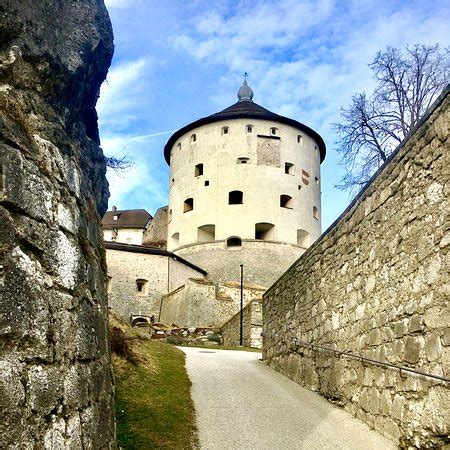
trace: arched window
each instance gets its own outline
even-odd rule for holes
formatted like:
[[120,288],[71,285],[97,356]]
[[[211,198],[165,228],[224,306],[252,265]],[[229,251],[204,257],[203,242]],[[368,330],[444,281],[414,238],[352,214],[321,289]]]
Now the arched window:
[[147,293],[147,288],[148,280],[144,279],[137,279],[136,282],[136,288],[139,296],[140,295],[146,295]]
[[227,248],[230,249],[240,249],[242,246],[242,239],[239,237],[238,237],[232,236],[234,237],[229,237],[226,242]]
[[241,191],[233,191],[229,192],[229,204],[243,204],[243,192]]
[[195,165],[195,177],[203,175],[204,168],[203,164],[199,164]]
[[259,223],[255,224],[255,239],[260,240],[272,240],[274,235],[274,225],[270,223]]
[[181,143],[178,143],[177,145],[177,149],[180,150],[181,148]]
[[246,132],[248,133],[252,133],[253,131],[253,125],[249,124],[247,125],[246,126]]
[[293,208],[293,200],[291,196],[283,194],[284,195],[280,195],[280,207],[291,209]]
[[309,233],[305,230],[301,229],[298,229],[297,232],[297,245],[304,248],[308,248],[310,244],[310,237]]
[[271,135],[277,135],[278,133],[278,128],[274,127],[271,127],[270,130]]
[[297,141],[300,145],[301,147],[303,144],[303,137],[302,135],[298,135],[297,137]]
[[221,131],[222,135],[225,135],[229,133],[229,128],[228,126],[224,126]]
[[196,134],[192,134],[191,137],[191,142],[196,142]]
[[188,212],[193,210],[194,206],[194,200],[193,198],[189,198],[184,201],[184,207],[183,212]]
[[238,158],[237,159],[237,164],[246,164],[250,163],[250,158],[246,157],[240,157]]
[[197,237],[198,242],[211,242],[215,240],[215,225],[211,224],[207,224],[209,225],[205,225],[198,227],[198,239]]
[[171,241],[172,239],[172,245],[174,246],[178,246],[179,244],[180,236],[179,232],[175,232],[177,233],[172,234]]
[[313,206],[313,218],[317,220],[319,220],[319,212],[317,207],[315,206]]

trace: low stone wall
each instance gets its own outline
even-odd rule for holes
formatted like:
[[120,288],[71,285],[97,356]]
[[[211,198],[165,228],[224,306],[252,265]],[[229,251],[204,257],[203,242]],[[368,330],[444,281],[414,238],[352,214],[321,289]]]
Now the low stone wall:
[[449,100],[447,89],[415,131],[338,220],[265,294],[263,306],[264,358],[268,364],[304,386],[336,401],[372,427],[401,445],[429,448],[442,446],[449,432],[448,409],[450,402],[448,382],[362,362],[308,346],[312,344],[329,347],[378,360],[408,367],[439,376],[449,377],[449,347],[450,343],[448,289],[448,253],[450,238],[448,218],[449,174]]
[[[262,348],[262,303],[259,299],[258,301],[252,301],[243,308],[243,345],[249,347],[258,348]],[[229,346],[236,346],[240,345],[240,312],[239,312],[221,327],[221,333],[224,345]]]
[[[161,314],[159,321],[163,323],[174,323],[183,327],[219,327],[237,313],[240,307],[240,287],[239,283],[226,283],[218,285],[208,280],[190,279],[181,287],[162,297],[162,303]],[[243,295],[244,305],[256,299],[261,299],[265,288],[249,285],[244,285]]]

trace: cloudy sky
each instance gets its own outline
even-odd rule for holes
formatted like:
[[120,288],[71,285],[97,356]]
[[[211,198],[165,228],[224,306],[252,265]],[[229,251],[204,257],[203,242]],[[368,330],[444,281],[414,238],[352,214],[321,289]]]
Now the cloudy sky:
[[107,80],[102,87],[98,108],[102,148],[108,156],[130,156],[134,163],[131,169],[119,175],[112,172],[108,174],[111,194],[109,206],[116,205],[120,208],[145,208],[151,213],[168,202],[168,168],[163,157],[163,147],[172,132],[201,117],[217,112],[234,103],[244,70],[249,73],[249,84],[255,92],[255,102],[279,114],[291,117],[313,128],[322,135],[327,145],[327,157],[322,166],[322,212],[324,229],[345,209],[350,199],[349,194],[333,187],[343,175],[334,146],[336,136],[330,124],[339,120],[339,107],[348,105],[354,92],[371,91],[373,84],[368,64],[379,50],[389,45],[400,47],[416,43],[450,45],[450,9],[448,1],[326,0],[214,0],[105,0],[113,24],[115,39],[115,55]]

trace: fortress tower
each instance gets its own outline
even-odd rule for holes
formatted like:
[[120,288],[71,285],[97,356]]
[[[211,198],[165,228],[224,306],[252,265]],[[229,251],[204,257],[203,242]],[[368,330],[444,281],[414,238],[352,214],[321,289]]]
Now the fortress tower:
[[213,282],[238,281],[240,263],[245,265],[245,281],[269,287],[319,236],[321,232],[320,164],[324,159],[326,150],[324,142],[318,133],[298,121],[275,114],[253,102],[253,92],[245,80],[238,92],[238,102],[220,112],[198,120],[180,129],[171,136],[164,149],[166,161],[170,166],[170,190],[168,220],[168,250],[205,269]]

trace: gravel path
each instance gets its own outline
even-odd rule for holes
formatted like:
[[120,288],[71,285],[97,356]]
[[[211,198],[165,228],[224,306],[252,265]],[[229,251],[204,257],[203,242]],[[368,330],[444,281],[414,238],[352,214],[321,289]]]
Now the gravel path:
[[201,449],[343,449],[395,449],[394,445],[360,421],[342,409],[333,405],[319,395],[303,388],[259,361],[261,354],[252,352],[190,348],[184,347],[188,372],[193,385],[192,391],[197,413]]

